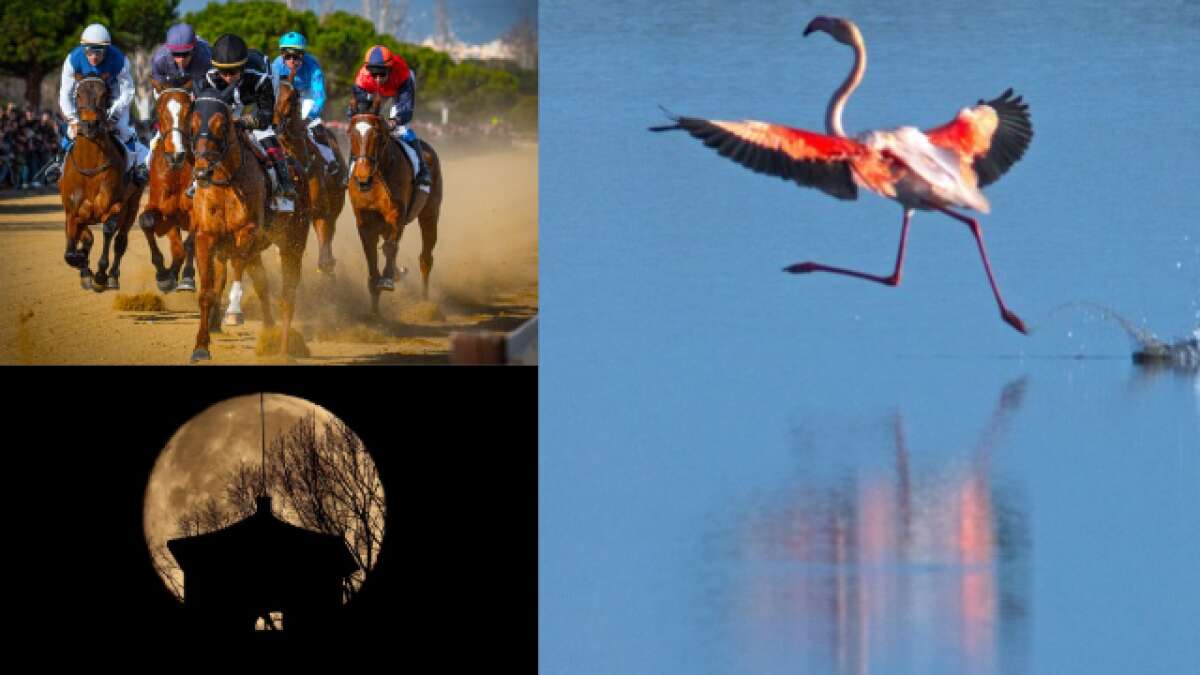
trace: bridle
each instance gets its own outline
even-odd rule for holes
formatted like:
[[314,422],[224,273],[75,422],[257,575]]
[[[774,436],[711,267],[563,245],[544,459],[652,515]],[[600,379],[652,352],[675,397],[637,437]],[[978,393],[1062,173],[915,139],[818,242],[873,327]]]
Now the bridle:
[[217,143],[207,123],[211,114],[202,116],[201,131],[193,141],[192,148],[193,156],[208,161],[209,165],[205,168],[195,170],[195,178],[200,184],[209,183],[222,187],[226,187],[232,185],[232,177],[240,170],[243,159],[239,163],[237,167],[227,171],[230,178],[224,181],[217,179],[212,176],[213,171],[222,165],[227,156],[232,145],[237,139],[230,141],[230,136],[235,133],[233,129],[234,121],[231,108],[225,100],[210,96],[200,96],[195,99],[196,109],[202,102],[214,102],[220,104],[225,111],[229,124],[218,153],[207,149],[202,153],[196,152],[195,145],[203,138],[209,145],[216,145]]
[[[355,155],[352,149],[350,158],[352,166],[359,159],[367,158],[371,163],[371,171],[367,179],[371,179],[378,175],[381,167],[382,161],[380,157],[384,146],[386,145],[386,137],[381,142],[377,142],[373,151],[369,156],[359,155]],[[355,120],[365,117],[371,118],[370,127],[371,131],[380,131],[380,127],[382,122],[382,118],[379,114],[373,113],[361,113],[354,115],[351,119],[351,135],[358,134],[358,128]],[[365,134],[361,134],[364,143],[366,142]],[[353,142],[351,146],[353,149]]]
[[[291,121],[296,112],[299,99],[298,93],[293,83],[281,78],[278,83],[281,89],[285,86],[295,94],[290,98],[287,110],[280,113],[281,119],[277,128],[281,130],[281,135],[286,135],[290,138],[293,131]],[[313,162],[313,154],[309,151],[306,135],[301,127],[299,138],[295,141],[302,149],[305,159],[302,169],[305,175],[310,172]]]
[[[186,94],[186,108],[181,112],[179,125],[175,127],[170,131],[178,131],[184,140],[181,154],[189,155],[193,152],[188,137],[190,132],[187,122],[193,107],[193,94],[192,90],[180,87],[168,87],[157,93],[159,97],[156,106],[163,105],[162,101],[167,98],[168,94],[177,93]],[[165,152],[165,147],[160,142],[160,147],[164,148],[163,156],[170,170],[176,171],[182,168],[184,159],[180,159],[177,164],[173,158]],[[161,110],[156,110],[160,128],[164,117]],[[162,133],[163,143],[168,135]]]
[[[74,94],[77,111],[85,111],[97,114],[97,119],[85,121],[81,119],[78,123],[78,133],[89,140],[96,141],[105,119],[108,94],[107,81],[101,77],[90,76],[81,79],[77,82]],[[89,82],[97,82],[104,86],[103,94],[99,98],[99,105],[92,103],[85,105],[80,105],[78,98],[83,85]],[[80,174],[86,177],[91,177],[99,174],[111,166],[111,161],[107,153],[104,153],[105,160],[96,168],[85,168],[80,166],[75,153],[69,153],[73,165]]]

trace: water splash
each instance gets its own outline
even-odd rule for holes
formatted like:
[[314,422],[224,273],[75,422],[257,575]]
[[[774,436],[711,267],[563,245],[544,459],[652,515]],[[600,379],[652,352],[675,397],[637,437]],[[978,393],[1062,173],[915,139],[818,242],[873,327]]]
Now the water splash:
[[1117,322],[1134,343],[1133,361],[1139,365],[1156,366],[1164,366],[1184,370],[1200,370],[1200,316],[1198,316],[1198,323],[1191,336],[1168,342],[1147,329],[1138,325],[1107,307],[1094,303],[1082,301],[1064,304],[1054,309],[1052,313],[1068,307],[1085,307],[1098,311],[1102,317]]

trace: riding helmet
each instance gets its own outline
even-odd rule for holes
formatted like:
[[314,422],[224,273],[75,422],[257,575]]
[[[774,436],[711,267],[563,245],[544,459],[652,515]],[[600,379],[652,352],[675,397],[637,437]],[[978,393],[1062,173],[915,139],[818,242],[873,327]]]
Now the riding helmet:
[[196,43],[196,37],[194,29],[187,23],[173,24],[168,30],[166,34],[166,42],[167,49],[173,53],[191,52],[194,48]]
[[293,31],[283,35],[280,39],[279,44],[280,50],[301,51],[305,51],[307,47],[306,39],[301,33]]
[[231,34],[226,34],[219,37],[213,45],[211,62],[214,67],[224,70],[236,69],[244,66],[248,57],[248,50],[244,41],[238,36]]
[[90,24],[83,32],[81,38],[81,44],[87,45],[106,46],[111,43],[111,37],[107,29],[102,24]]

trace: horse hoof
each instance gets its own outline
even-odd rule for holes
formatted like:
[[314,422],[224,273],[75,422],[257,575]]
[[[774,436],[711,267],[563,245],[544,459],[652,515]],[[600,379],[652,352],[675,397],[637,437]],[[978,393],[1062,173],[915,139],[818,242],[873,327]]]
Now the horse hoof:
[[176,285],[174,279],[166,279],[157,281],[157,286],[160,291],[164,293],[168,293],[176,289]]
[[202,360],[211,360],[211,353],[206,349],[198,348],[194,350],[190,360],[192,364]]
[[92,277],[88,276],[82,276],[80,282],[82,290],[93,290],[93,281]]
[[397,266],[393,279],[398,280],[408,274],[408,268],[401,266]]
[[108,279],[106,283],[106,289],[111,290],[120,290],[119,278],[114,276]]
[[383,291],[394,291],[395,284],[392,278],[380,277],[376,283],[376,289]]
[[183,277],[175,288],[176,291],[188,291],[195,292],[195,280],[191,277]]
[[244,324],[244,314],[240,313],[226,313],[224,320],[225,325],[236,326]]

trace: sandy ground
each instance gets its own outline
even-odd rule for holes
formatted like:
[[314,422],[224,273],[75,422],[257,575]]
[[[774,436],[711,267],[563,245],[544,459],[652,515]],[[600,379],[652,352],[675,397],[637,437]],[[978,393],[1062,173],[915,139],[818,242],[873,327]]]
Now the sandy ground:
[[[381,301],[382,319],[371,318],[363,253],[348,199],[335,236],[336,277],[329,283],[316,271],[316,238],[310,233],[295,323],[312,354],[288,362],[303,364],[446,364],[450,331],[480,329],[510,332],[538,311],[537,148],[531,144],[505,150],[475,153],[457,150],[442,157],[446,185],[428,301],[421,301],[418,262],[420,232],[414,221],[402,235],[398,263],[410,270]],[[122,267],[121,290],[97,293],[80,289],[78,273],[61,260],[64,243],[61,205],[57,194],[0,197],[0,364],[186,364],[192,351],[200,317],[195,293],[165,294],[165,312],[129,312],[113,309],[117,295],[156,291],[147,242],[135,223]],[[246,324],[212,334],[212,364],[280,364],[282,359],[255,355],[262,325],[256,297],[247,278],[245,300]],[[264,256],[274,292],[279,288],[278,255],[273,247]],[[92,228],[98,240],[90,255],[93,268],[100,252],[100,228]],[[170,259],[165,238],[158,245]]]

